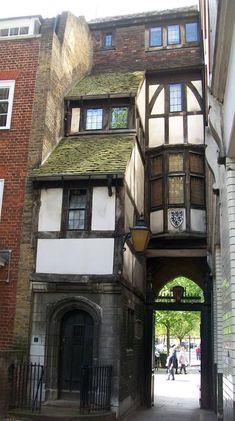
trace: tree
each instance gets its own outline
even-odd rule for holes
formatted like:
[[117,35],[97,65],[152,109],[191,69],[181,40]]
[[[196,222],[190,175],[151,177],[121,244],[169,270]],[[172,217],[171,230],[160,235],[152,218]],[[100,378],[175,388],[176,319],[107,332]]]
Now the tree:
[[[180,344],[184,337],[189,335],[194,336],[199,336],[200,328],[200,315],[198,312],[174,311],[156,311],[156,322],[155,329],[157,335],[166,335],[167,341],[167,348],[169,353],[170,343],[170,336],[173,336],[179,339]],[[164,294],[168,295],[174,286],[179,285],[183,286],[186,290],[188,295],[193,296],[200,296],[202,301],[203,297],[203,293],[201,289],[192,281],[188,279],[183,277],[179,277],[168,283],[160,292],[161,295]]]

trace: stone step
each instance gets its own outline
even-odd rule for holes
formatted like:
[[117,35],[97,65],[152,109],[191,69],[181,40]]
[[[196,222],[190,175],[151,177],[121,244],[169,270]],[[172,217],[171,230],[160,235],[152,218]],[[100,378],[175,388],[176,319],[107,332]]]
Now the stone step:
[[42,407],[41,413],[39,413],[23,410],[13,410],[9,411],[9,419],[12,421],[24,421],[29,420],[34,421],[96,421],[115,421],[116,419],[115,414],[111,412],[94,413],[86,414],[81,414],[78,409],[73,407],[49,406],[46,405]]

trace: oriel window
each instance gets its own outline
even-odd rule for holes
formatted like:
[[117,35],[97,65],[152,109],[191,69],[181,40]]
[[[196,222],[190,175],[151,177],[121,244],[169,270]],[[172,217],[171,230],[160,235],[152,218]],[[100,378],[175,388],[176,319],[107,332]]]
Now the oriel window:
[[193,23],[187,23],[185,26],[186,38],[186,42],[197,42],[198,40],[198,24],[195,22],[191,22]]
[[180,83],[176,84],[170,84],[169,86],[170,104],[170,112],[178,112],[182,111],[182,84],[178,84]]
[[180,44],[180,32],[179,25],[169,25],[167,29],[169,30],[167,31],[168,37],[168,45]]

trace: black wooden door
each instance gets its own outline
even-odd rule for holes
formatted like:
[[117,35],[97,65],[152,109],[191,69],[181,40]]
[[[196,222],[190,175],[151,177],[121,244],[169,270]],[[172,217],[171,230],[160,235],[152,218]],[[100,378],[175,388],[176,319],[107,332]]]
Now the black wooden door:
[[60,394],[63,395],[63,392],[74,392],[80,390],[81,372],[82,365],[92,365],[93,341],[93,320],[91,316],[84,311],[76,310],[67,313],[62,320],[61,333],[60,375],[59,374],[60,382]]

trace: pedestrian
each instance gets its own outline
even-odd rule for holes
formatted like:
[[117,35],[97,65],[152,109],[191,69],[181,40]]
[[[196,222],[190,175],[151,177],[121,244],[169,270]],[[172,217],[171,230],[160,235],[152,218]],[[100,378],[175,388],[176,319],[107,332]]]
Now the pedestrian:
[[196,348],[196,356],[197,360],[201,360],[201,348],[199,344]]
[[166,365],[167,369],[167,380],[170,380],[171,377],[173,381],[174,379],[175,381],[174,372],[174,365],[173,356],[173,352],[171,351],[168,356],[167,359]]
[[186,349],[182,348],[179,354],[179,361],[180,369],[179,374],[182,374],[182,369],[184,372],[184,374],[187,374],[186,367],[188,363],[185,352],[185,350]]
[[175,374],[178,374],[178,361],[176,347],[174,347],[172,351],[173,362],[173,366],[175,369]]

